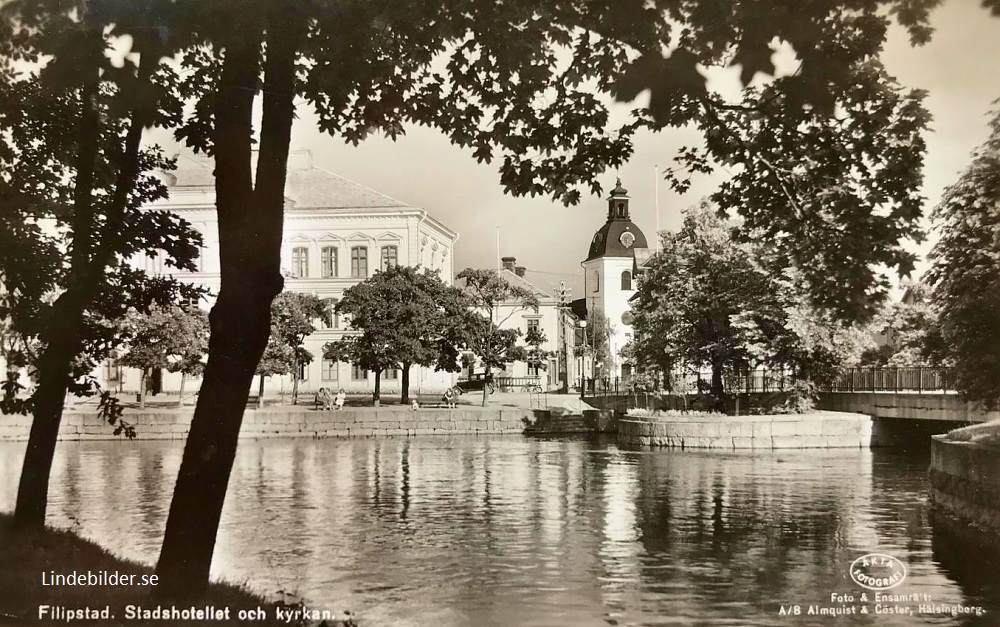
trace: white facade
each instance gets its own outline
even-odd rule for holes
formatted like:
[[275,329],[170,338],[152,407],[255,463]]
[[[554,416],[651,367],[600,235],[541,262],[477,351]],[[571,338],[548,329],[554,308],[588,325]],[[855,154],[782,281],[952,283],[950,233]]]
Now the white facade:
[[[583,266],[586,273],[585,290],[587,294],[588,312],[600,312],[608,318],[610,329],[609,347],[613,362],[607,365],[606,371],[613,376],[622,376],[621,366],[624,361],[620,354],[621,349],[632,339],[632,326],[625,321],[629,318],[625,315],[630,309],[629,300],[635,293],[635,282],[633,276],[633,260],[629,258],[603,257],[585,262]],[[588,327],[588,333],[592,332]]]
[[[442,279],[450,284],[454,275],[453,254],[458,235],[421,209],[413,207],[314,166],[307,151],[290,154],[281,261],[286,291],[307,292],[336,303],[347,288],[364,280],[389,262],[440,270]],[[198,272],[180,272],[164,266],[161,259],[137,260],[137,265],[152,273],[174,273],[178,278],[206,286],[216,294],[220,285],[218,228],[211,163],[181,156],[177,171],[168,175],[170,198],[150,206],[154,209],[166,209],[184,218],[204,236]],[[305,347],[315,359],[303,369],[298,390],[311,393],[322,387],[355,391],[374,390],[374,375],[354,368],[352,364],[328,362],[322,358],[324,344],[340,339],[347,330],[343,320],[337,317],[317,323],[319,330],[306,339]],[[423,390],[440,391],[452,385],[459,375],[414,366],[409,374],[411,395]],[[291,392],[291,376],[267,378],[264,393]],[[394,371],[382,373],[381,392],[388,396],[399,390],[399,373]],[[180,375],[163,372],[163,391],[178,390]],[[126,369],[122,389],[138,389],[139,372]],[[197,390],[197,381],[184,387]]]
[[[624,359],[621,355],[622,348],[632,340],[633,332],[629,317],[630,299],[636,294],[635,260],[638,253],[647,249],[646,238],[640,229],[630,220],[629,197],[619,181],[608,199],[607,222],[594,234],[587,259],[581,263],[585,273],[584,292],[586,312],[602,312],[608,319],[611,331],[609,341],[612,364],[604,364],[604,371],[615,377],[626,377],[630,374],[627,368],[623,369]],[[592,369],[585,374],[590,376]]]
[[[524,268],[517,267],[515,257],[504,257],[500,275],[505,281],[532,292],[538,300],[539,306],[537,311],[514,302],[500,304],[496,312],[496,321],[501,329],[517,329],[521,331],[521,345],[530,328],[535,327],[544,335],[545,341],[539,348],[552,354],[545,360],[545,368],[536,368],[528,363],[518,361],[507,364],[503,371],[493,373],[495,377],[508,377],[516,379],[535,378],[545,390],[561,388],[563,375],[568,369],[568,380],[571,384],[578,375],[571,351],[568,365],[561,355],[561,349],[566,345],[572,346],[574,330],[573,315],[565,308],[561,307],[558,297],[536,287],[524,277]],[[481,364],[477,362],[472,369],[476,372],[483,372]],[[473,373],[468,368],[464,374]]]

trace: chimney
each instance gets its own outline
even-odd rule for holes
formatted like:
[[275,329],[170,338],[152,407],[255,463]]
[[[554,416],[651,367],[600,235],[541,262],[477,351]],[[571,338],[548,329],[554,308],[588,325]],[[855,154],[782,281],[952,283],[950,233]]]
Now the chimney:
[[502,268],[509,271],[514,272],[515,270],[515,266],[516,258],[512,256],[508,256],[506,257],[502,257]]
[[516,275],[519,277],[523,278],[525,276],[526,268],[523,266],[516,266],[514,270]]
[[291,150],[288,156],[287,167],[288,171],[307,171],[312,169],[312,157],[311,152],[307,149]]

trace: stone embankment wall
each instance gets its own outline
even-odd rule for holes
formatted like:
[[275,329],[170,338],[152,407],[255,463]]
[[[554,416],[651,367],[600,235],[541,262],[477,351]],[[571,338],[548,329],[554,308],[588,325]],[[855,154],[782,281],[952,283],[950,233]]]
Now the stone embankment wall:
[[1000,411],[986,412],[960,399],[957,394],[940,393],[936,394],[919,393],[862,392],[848,393],[826,392],[819,395],[817,405],[821,410],[852,412],[866,414],[875,418],[902,418],[915,420],[948,421],[960,423],[973,423],[1000,420]]
[[740,449],[823,448],[868,448],[871,443],[871,420],[866,415],[836,412],[815,412],[810,414],[754,416],[686,416],[624,417],[618,420],[618,441],[625,445],[653,446],[678,448]]
[[[282,409],[246,410],[240,433],[240,438],[303,437],[352,437],[442,435],[520,434],[537,419],[533,410],[513,408],[453,409],[367,408],[345,410],[338,412],[287,408]],[[191,408],[185,411],[150,411],[125,413],[125,420],[135,425],[138,439],[184,439],[188,432],[193,413]],[[63,416],[59,436],[60,440],[97,440],[118,439],[113,434],[113,428],[93,413],[70,413]],[[24,416],[0,416],[0,441],[26,441],[30,430],[31,418]]]
[[958,429],[947,434],[934,436],[932,440],[930,474],[931,496],[934,504],[946,514],[992,533],[1000,533],[1000,424],[985,424]]

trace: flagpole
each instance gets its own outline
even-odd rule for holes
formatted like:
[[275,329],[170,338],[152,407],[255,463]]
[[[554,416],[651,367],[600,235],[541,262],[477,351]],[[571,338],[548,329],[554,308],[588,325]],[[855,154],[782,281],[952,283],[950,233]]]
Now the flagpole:
[[498,225],[496,228],[496,250],[497,268],[497,272],[500,273],[502,269],[501,261],[500,244],[500,229]]

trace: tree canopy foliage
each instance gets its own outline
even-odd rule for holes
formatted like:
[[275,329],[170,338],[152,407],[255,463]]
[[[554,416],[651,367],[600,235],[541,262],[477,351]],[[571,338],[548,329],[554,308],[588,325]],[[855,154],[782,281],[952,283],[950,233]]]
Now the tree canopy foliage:
[[16,399],[19,383],[8,373],[3,408],[32,412],[33,420],[19,485],[15,521],[24,528],[44,525],[51,462],[67,392],[87,394],[96,391],[96,382],[88,373],[118,344],[115,321],[131,310],[147,311],[153,301],[167,303],[196,298],[201,290],[135,270],[127,261],[130,257],[163,254],[167,264],[192,269],[200,237],[186,223],[167,213],[142,211],[142,205],[165,197],[165,186],[152,173],[172,165],[157,150],[142,150],[141,139],[144,127],[162,121],[171,109],[153,77],[160,61],[160,34],[147,26],[133,36],[132,50],[141,54],[116,64],[109,53],[111,22],[126,24],[143,12],[139,5],[98,3],[25,1],[4,3],[0,10],[0,242],[3,287],[0,314],[23,339],[21,347],[38,346],[33,361],[24,353],[15,358],[32,370],[36,384],[26,399]]
[[[461,282],[461,287],[472,309],[467,313],[468,347],[478,358],[488,376],[496,369],[502,369],[508,363],[527,360],[526,348],[518,342],[522,335],[521,329],[504,325],[516,314],[528,311],[538,311],[539,302],[537,297],[530,289],[510,281],[495,270],[466,268],[455,277]],[[488,386],[483,388],[483,405],[488,401],[488,391]]]
[[153,369],[161,369],[187,376],[200,374],[203,369],[203,360],[208,350],[208,315],[198,307],[163,306],[155,305],[146,312],[130,311],[119,323],[122,338],[128,343],[128,349],[118,360],[122,365],[139,369],[141,373],[140,392],[140,407],[144,407],[146,392],[146,383]]
[[681,231],[662,235],[662,248],[640,275],[637,296],[633,304],[635,339],[628,353],[640,367],[669,371],[711,369],[711,393],[721,405],[726,395],[725,377],[762,366],[774,369],[789,369],[806,381],[821,381],[832,376],[855,344],[849,337],[861,334],[809,305],[791,276],[773,271],[760,261],[768,256],[763,250],[732,238],[733,225],[723,221],[708,203],[687,210]]
[[938,359],[955,367],[955,387],[969,399],[990,407],[1000,405],[1000,111],[993,113],[990,136],[973,154],[971,163],[960,176],[958,181],[947,189],[933,215],[940,237],[931,254],[932,266],[927,275],[937,319],[939,342],[932,349]]
[[880,346],[867,348],[860,358],[860,365],[900,367],[936,364],[940,358],[940,336],[935,309],[931,301],[930,287],[925,283],[918,281],[907,281],[902,284],[903,294],[901,300],[886,303],[873,319],[869,327],[872,335],[881,337],[885,340]]
[[402,372],[401,403],[407,402],[409,391],[409,373],[412,364],[448,371],[460,370],[459,351],[466,342],[467,301],[462,292],[442,281],[437,271],[396,265],[377,272],[370,278],[347,289],[336,307],[337,314],[347,316],[349,328],[359,333],[324,346],[324,357],[356,364],[376,374],[375,400],[379,402],[381,373],[385,370],[399,368]]

